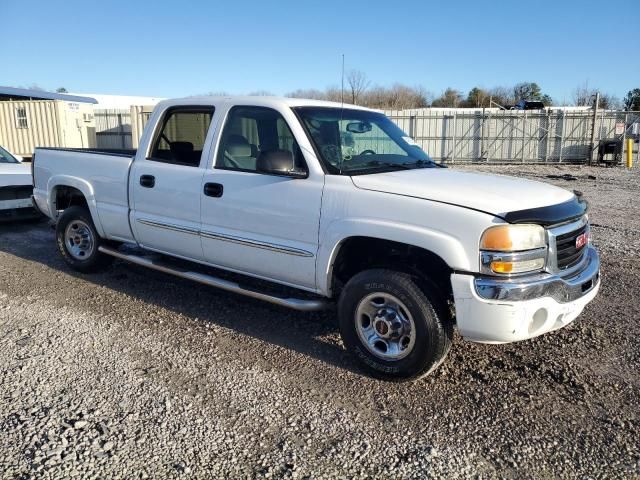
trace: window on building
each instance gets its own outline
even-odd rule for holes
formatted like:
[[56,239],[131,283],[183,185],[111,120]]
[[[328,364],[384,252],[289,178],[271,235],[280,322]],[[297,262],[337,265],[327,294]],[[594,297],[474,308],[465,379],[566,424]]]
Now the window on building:
[[25,107],[17,107],[15,111],[16,119],[16,127],[19,128],[29,128],[29,124],[28,119],[27,112]]

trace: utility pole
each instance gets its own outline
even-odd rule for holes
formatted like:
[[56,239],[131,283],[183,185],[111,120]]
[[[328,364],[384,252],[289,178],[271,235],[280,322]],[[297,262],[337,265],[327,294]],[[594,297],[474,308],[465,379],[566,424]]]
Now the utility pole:
[[593,158],[595,151],[595,141],[596,127],[597,117],[599,105],[600,96],[599,92],[596,92],[592,123],[591,142],[590,154],[589,159],[588,165],[591,166],[592,164]]

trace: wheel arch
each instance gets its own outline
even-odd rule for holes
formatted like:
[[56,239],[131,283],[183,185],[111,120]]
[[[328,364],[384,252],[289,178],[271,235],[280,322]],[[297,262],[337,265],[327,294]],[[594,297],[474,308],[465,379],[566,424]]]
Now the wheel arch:
[[361,235],[356,235],[343,238],[334,248],[327,269],[326,283],[327,296],[334,297],[339,295],[343,285],[356,274],[368,269],[377,268],[385,268],[407,273],[422,281],[429,281],[437,287],[445,299],[452,297],[452,289],[450,277],[453,269],[441,256],[429,249],[412,244],[373,236]]
[[53,176],[48,183],[47,189],[49,193],[48,198],[48,209],[55,218],[57,212],[65,209],[71,206],[77,205],[86,207],[89,211],[97,232],[100,236],[104,236],[104,231],[97,210],[94,191],[90,183],[85,180],[70,176]]

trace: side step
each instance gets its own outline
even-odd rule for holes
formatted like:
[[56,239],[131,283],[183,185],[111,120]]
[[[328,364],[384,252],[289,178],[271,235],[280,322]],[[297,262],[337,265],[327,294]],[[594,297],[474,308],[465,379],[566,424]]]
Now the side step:
[[100,246],[99,251],[105,254],[145,267],[218,288],[228,291],[289,308],[300,311],[315,311],[327,309],[333,304],[329,301],[321,298],[315,299],[307,299],[289,298],[281,297],[245,288],[237,283],[226,280],[202,273],[186,270],[177,269],[166,264],[159,260],[146,258],[142,256],[127,254],[105,246]]

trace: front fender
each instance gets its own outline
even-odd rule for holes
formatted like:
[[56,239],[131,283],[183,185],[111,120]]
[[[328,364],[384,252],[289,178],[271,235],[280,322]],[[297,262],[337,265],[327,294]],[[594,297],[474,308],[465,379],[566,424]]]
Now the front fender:
[[323,233],[317,256],[316,281],[321,294],[331,296],[331,281],[333,264],[344,241],[352,237],[367,237],[398,242],[428,250],[442,258],[452,269],[466,271],[470,270],[470,261],[461,242],[450,234],[433,229],[383,220],[368,218],[350,218],[332,222]]
[[73,187],[80,191],[84,196],[91,214],[96,230],[100,236],[104,236],[104,230],[99,218],[93,186],[87,181],[80,178],[68,175],[54,175],[48,180],[47,185],[48,197],[47,204],[49,211],[54,216],[56,211],[55,200],[55,190],[59,187]]

